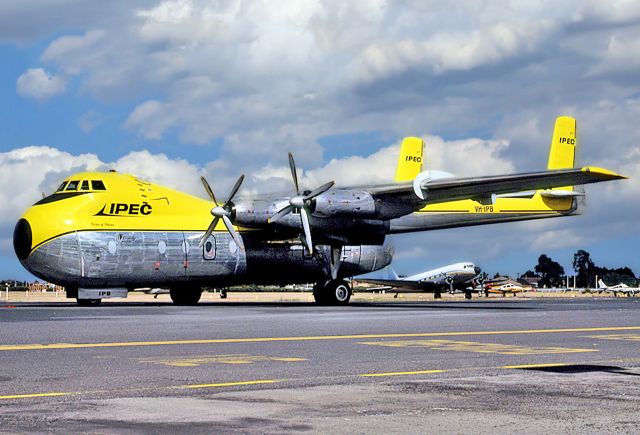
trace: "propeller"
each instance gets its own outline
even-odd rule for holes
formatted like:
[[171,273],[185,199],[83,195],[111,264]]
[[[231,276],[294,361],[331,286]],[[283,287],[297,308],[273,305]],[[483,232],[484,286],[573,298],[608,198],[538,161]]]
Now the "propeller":
[[244,179],[244,174],[242,174],[236,182],[226,202],[222,206],[218,205],[214,194],[209,184],[204,177],[201,176],[202,184],[215,205],[210,212],[214,218],[201,239],[198,247],[202,247],[213,231],[220,219],[221,219],[237,246],[242,249],[243,245],[240,237],[233,227],[231,219],[233,208],[232,200],[239,189]]
[[295,210],[299,211],[304,232],[304,237],[303,241],[309,253],[313,254],[313,245],[311,235],[310,225],[311,203],[312,199],[320,195],[328,190],[334,185],[334,181],[328,182],[310,192],[301,194],[300,192],[295,162],[292,153],[289,152],[288,157],[296,194],[289,199],[289,204],[282,207],[273,215],[270,218],[270,222],[275,222]]
[[453,279],[450,275],[447,275],[445,279],[446,282],[449,286],[449,290],[450,294],[454,294],[454,288],[453,284],[454,280]]

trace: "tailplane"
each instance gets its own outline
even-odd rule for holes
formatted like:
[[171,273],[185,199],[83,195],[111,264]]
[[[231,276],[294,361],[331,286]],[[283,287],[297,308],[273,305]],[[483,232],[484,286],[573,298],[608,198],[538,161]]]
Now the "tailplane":
[[402,140],[400,155],[398,161],[395,177],[395,182],[412,181],[421,172],[423,159],[424,142],[421,138],[415,137],[408,137]]

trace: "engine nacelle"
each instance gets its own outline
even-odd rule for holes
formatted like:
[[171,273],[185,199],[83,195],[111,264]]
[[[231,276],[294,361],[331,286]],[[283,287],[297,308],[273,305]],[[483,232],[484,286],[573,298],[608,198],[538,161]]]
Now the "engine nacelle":
[[345,190],[333,189],[315,198],[314,202],[313,213],[318,216],[327,217],[373,218],[376,218],[376,208],[374,199],[368,192],[353,190]]
[[264,227],[268,224],[270,216],[274,213],[274,209],[271,206],[271,202],[260,200],[251,200],[249,201],[240,201],[233,206],[233,222],[237,225],[252,228],[259,228]]

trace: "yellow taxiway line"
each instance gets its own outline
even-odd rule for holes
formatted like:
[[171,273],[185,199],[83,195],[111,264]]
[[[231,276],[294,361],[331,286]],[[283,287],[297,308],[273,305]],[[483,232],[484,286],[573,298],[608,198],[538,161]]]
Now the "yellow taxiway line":
[[448,371],[446,370],[433,369],[435,370],[408,371],[402,372],[373,373],[361,374],[358,376],[365,377],[380,377],[395,376],[414,375],[425,374],[442,373]]
[[270,384],[281,382],[278,380],[255,380],[253,381],[248,381],[232,382],[222,383],[200,384],[186,385],[173,388],[188,389],[216,388],[222,387],[241,386],[247,385]]
[[560,367],[565,366],[576,365],[571,363],[540,363],[538,364],[511,365],[504,366],[498,367],[505,369],[526,369],[543,368]]
[[[381,373],[368,373],[356,375],[347,375],[346,377],[355,376],[369,378],[378,378],[387,377],[432,374],[456,372],[467,372],[476,370],[499,369],[529,369],[553,367],[568,367],[578,364],[609,364],[621,362],[629,362],[640,361],[636,359],[602,360],[592,361],[547,363],[512,365],[484,367],[464,367],[448,369],[436,369],[413,371],[385,372]],[[119,393],[128,392],[158,390],[178,390],[216,388],[270,384],[301,380],[300,379],[269,379],[245,381],[212,383],[204,384],[194,384],[174,386],[120,389],[114,390]],[[102,390],[100,391],[56,392],[7,395],[0,395],[0,400],[38,398],[61,396],[82,395],[105,393],[109,393],[109,391]],[[337,376],[343,378],[346,376]]]
[[68,343],[0,345],[0,351],[63,349],[103,348],[145,346],[188,345],[238,343],[288,342],[305,341],[371,339],[429,337],[474,336],[508,335],[519,334],[571,333],[582,332],[629,331],[640,331],[640,326],[627,326],[625,327],[602,327],[524,330],[486,331],[465,331],[443,332],[409,333],[385,334],[328,335],[324,336],[307,336],[273,337],[211,339],[175,340],[155,341],[115,342],[89,343]]
[[81,394],[80,392],[49,392],[45,393],[32,393],[26,394],[6,395],[0,396],[0,400],[20,399],[31,398],[47,397],[62,396]]
[[[282,382],[282,380],[272,379],[273,380],[264,379],[260,380],[243,381],[202,384],[193,384],[173,386],[158,387],[157,390],[195,389],[214,388],[219,388],[251,385],[272,384]],[[109,391],[103,390],[98,391],[59,392],[33,393],[6,395],[0,395],[0,401],[4,400],[19,399],[39,398],[60,396],[81,395],[105,393]],[[152,390],[157,388],[126,388],[122,389],[118,389],[117,392],[130,392]]]
[[[472,367],[466,367],[462,368],[444,369],[439,369],[415,371],[389,372],[385,373],[374,373],[360,374],[359,377],[377,377],[400,376],[405,376],[425,374],[429,374],[451,372],[459,372],[477,369]],[[543,368],[562,367],[575,365],[577,363],[540,363],[536,364],[532,364],[510,365],[486,367],[483,369],[530,369]]]

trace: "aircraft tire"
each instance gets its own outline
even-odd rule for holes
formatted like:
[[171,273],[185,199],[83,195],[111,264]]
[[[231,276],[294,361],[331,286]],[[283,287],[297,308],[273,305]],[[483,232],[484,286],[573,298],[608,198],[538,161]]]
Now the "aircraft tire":
[[172,300],[175,305],[185,306],[189,306],[196,305],[200,299],[202,292],[201,288],[173,287],[170,290],[170,296]]
[[326,290],[327,292],[326,286],[322,283],[316,283],[313,287],[313,294],[316,304],[323,305],[327,304],[326,297]]
[[469,299],[472,299],[472,293],[470,292],[466,292],[464,293],[465,299],[471,300]]
[[326,303],[330,305],[347,305],[349,301],[352,294],[352,289],[346,281],[342,280],[332,280],[325,286],[325,290],[324,294],[327,299]]
[[434,299],[441,299],[442,297],[441,293],[439,292],[434,292]]
[[101,299],[83,299],[77,298],[77,304],[80,306],[96,306],[100,304],[101,303]]

